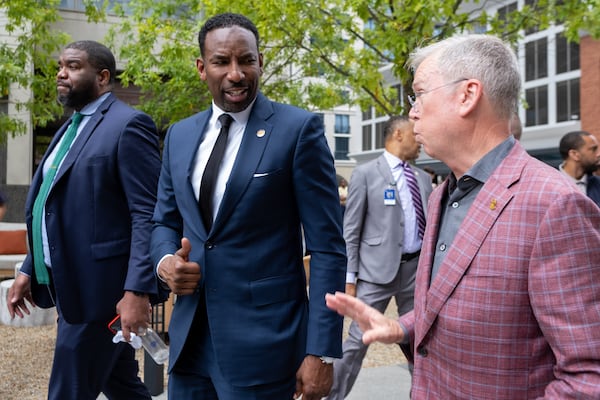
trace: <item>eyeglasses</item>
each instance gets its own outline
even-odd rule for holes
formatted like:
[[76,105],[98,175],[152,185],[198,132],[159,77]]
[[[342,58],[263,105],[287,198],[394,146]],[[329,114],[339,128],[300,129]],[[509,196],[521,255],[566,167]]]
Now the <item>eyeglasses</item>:
[[459,83],[463,81],[468,80],[467,78],[461,78],[431,89],[418,92],[415,92],[413,96],[409,95],[407,96],[410,106],[414,108],[416,103],[416,100],[423,95],[434,91],[445,87]]

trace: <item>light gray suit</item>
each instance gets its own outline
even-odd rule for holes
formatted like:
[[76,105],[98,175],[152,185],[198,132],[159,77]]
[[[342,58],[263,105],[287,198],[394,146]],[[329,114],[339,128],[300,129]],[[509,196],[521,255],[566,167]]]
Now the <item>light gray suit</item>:
[[[357,273],[357,298],[384,313],[392,297],[396,300],[399,316],[413,309],[414,286],[418,256],[406,261],[402,261],[404,242],[404,214],[399,195],[392,173],[383,154],[377,158],[356,168],[351,177],[344,218],[344,233],[348,260],[347,271]],[[343,346],[343,358],[334,362],[334,382],[328,400],[341,400],[349,393],[361,368],[362,362],[368,348],[362,341],[362,333],[355,322],[351,323],[348,337]],[[427,207],[427,200],[432,190],[430,175],[417,167],[412,168],[419,185],[424,211]],[[395,205],[384,205],[384,191],[391,188],[395,190]]]

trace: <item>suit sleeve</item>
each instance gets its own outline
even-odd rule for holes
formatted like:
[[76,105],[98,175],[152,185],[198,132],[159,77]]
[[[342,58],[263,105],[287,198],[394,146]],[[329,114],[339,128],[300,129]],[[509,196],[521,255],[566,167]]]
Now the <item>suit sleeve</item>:
[[412,310],[407,313],[399,317],[398,322],[406,334],[408,334],[408,343],[401,344],[400,347],[401,350],[409,362],[414,362],[414,331],[415,319],[414,310]]
[[554,373],[555,379],[547,386],[544,399],[586,398],[600,399],[600,279],[600,214],[597,207],[587,198],[576,192],[558,198],[549,208],[540,226],[531,258],[529,274],[529,289],[532,308],[539,325],[556,358]]
[[343,232],[346,244],[347,260],[347,272],[359,273],[359,251],[361,238],[367,206],[368,190],[366,177],[362,169],[358,168],[354,170],[350,182],[344,217],[344,225]]
[[131,243],[129,264],[124,289],[154,294],[159,294],[149,254],[150,246],[151,219],[156,198],[156,190],[160,164],[160,156],[156,128],[149,116],[141,113],[135,113],[132,119],[128,121],[120,137],[118,147],[118,164],[120,177],[127,201],[131,218]]
[[343,318],[325,306],[325,294],[337,291],[344,291],[346,266],[345,248],[341,225],[341,210],[337,188],[333,158],[326,142],[322,125],[317,117],[311,114],[302,127],[294,157],[293,166],[294,188],[301,220],[304,230],[307,249],[311,253],[309,293],[309,315],[306,353],[321,356],[341,357],[342,330]]
[[163,157],[157,193],[157,200],[153,216],[154,224],[152,233],[151,248],[152,263],[156,266],[162,257],[168,254],[172,254],[179,249],[183,230],[183,220],[178,208],[173,185],[170,164],[172,148],[171,141],[173,126],[168,130],[164,143]]

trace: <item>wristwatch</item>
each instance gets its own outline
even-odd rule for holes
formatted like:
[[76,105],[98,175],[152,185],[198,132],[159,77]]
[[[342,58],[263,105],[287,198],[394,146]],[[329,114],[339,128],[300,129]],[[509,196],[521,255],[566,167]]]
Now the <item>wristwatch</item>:
[[323,364],[333,364],[335,359],[336,358],[324,356],[321,356],[320,358]]

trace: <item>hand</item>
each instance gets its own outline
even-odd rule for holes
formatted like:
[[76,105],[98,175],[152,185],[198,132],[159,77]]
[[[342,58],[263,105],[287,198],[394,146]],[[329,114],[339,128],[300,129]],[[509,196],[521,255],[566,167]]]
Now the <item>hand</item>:
[[32,307],[36,307],[31,294],[31,281],[29,276],[22,274],[18,274],[8,292],[7,299],[7,306],[12,320],[17,314],[20,318],[24,318],[25,314],[29,316],[30,312],[25,301],[26,300],[30,303]]
[[331,388],[333,383],[333,365],[323,363],[320,358],[313,355],[307,355],[303,361],[299,369],[296,374],[296,390],[294,394],[294,399],[298,399],[301,395],[303,400],[319,400],[323,397],[329,394]]
[[182,237],[181,244],[181,248],[172,256],[166,258],[158,265],[158,273],[161,279],[165,281],[173,293],[177,295],[188,295],[194,293],[197,287],[201,277],[200,268],[199,264],[195,262],[189,262],[189,255],[191,251],[191,245],[189,239]]
[[345,288],[345,293],[353,297],[356,297],[356,284],[350,283],[346,283]]
[[336,292],[335,295],[330,294],[326,294],[326,306],[344,316],[348,316],[357,322],[363,334],[362,340],[367,345],[377,341],[388,344],[393,343],[398,343],[404,341],[404,332],[397,321],[387,317],[375,309],[356,298],[340,292]]
[[132,332],[138,334],[147,328],[151,320],[151,312],[152,310],[148,295],[140,296],[128,291],[126,291],[122,299],[117,303],[116,312],[120,314],[121,328],[124,338],[128,341],[130,341],[130,333]]

